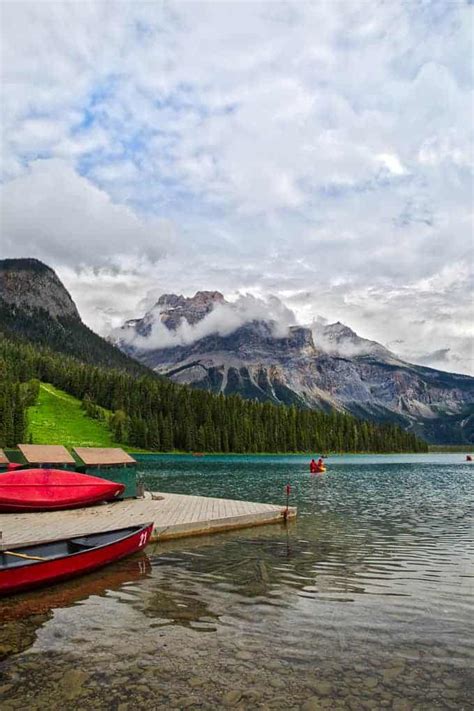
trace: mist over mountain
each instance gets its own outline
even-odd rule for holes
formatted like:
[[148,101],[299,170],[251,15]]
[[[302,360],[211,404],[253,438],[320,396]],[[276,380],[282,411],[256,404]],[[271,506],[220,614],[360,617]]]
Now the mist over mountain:
[[[5,406],[0,412],[0,446],[14,446],[27,435],[28,409],[38,395],[38,382],[45,381],[81,400],[86,415],[105,422],[113,434],[114,441],[147,450],[166,451],[251,452],[300,451],[426,451],[427,443],[395,426],[379,426],[372,422],[361,422],[347,414],[327,413],[263,404],[239,397],[221,398],[211,393],[184,387],[158,375],[94,333],[83,323],[70,295],[53,270],[36,259],[0,260],[0,398]],[[158,304],[168,331],[178,330],[184,317],[189,326],[200,324],[224,299],[220,293],[201,293],[190,302],[168,294]],[[287,339],[289,349],[302,347],[301,333]],[[262,337],[274,338],[271,328],[259,321]],[[48,423],[52,438],[56,437],[54,420]],[[142,324],[145,335],[152,322]]]
[[317,317],[310,326],[297,325],[293,312],[274,296],[264,300],[245,295],[233,302],[228,302],[220,292],[203,291],[190,298],[172,294],[163,295],[143,317],[129,321],[111,334],[112,341],[127,354],[174,381],[225,394],[239,394],[247,398],[325,410],[336,409],[379,421],[397,422],[433,442],[462,442],[474,439],[474,379],[468,376],[449,373],[407,363],[381,344],[361,337],[349,327],[339,322],[329,324]]
[[250,399],[326,411],[337,410],[380,422],[394,422],[432,442],[474,442],[474,378],[410,364],[379,343],[361,337],[348,326],[338,322],[330,324],[318,317],[308,326],[298,325],[292,311],[276,298],[259,299],[247,294],[230,303],[219,291],[200,291],[190,298],[170,293],[162,295],[143,317],[128,321],[110,335],[111,343],[104,340],[84,324],[70,295],[52,269],[36,259],[0,260],[0,330],[9,337],[19,338],[74,356],[91,364],[117,368],[135,375],[146,374],[151,369],[177,383],[226,395],[237,394]]
[[129,346],[139,351],[144,351],[179,346],[187,346],[212,334],[228,336],[249,322],[266,321],[274,336],[283,338],[288,333],[288,328],[296,323],[294,314],[278,298],[259,299],[250,295],[240,296],[235,302],[228,302],[219,291],[199,291],[191,298],[173,294],[163,294],[156,303],[142,318],[129,320],[121,327],[111,332],[111,340],[125,347]]

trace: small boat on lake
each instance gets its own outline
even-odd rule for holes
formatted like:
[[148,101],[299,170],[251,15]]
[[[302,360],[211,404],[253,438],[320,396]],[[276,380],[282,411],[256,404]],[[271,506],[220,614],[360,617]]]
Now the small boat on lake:
[[74,508],[115,499],[121,495],[125,488],[123,484],[76,472],[56,469],[22,469],[0,474],[0,511],[20,512]]
[[322,457],[321,456],[317,462],[316,463],[315,459],[312,459],[309,466],[311,475],[312,474],[321,473],[323,473],[327,470],[325,465]]
[[85,573],[89,572],[132,554],[144,548],[149,541],[153,528],[153,522],[116,530],[90,534],[41,544],[18,547],[0,552],[0,596],[55,583]]

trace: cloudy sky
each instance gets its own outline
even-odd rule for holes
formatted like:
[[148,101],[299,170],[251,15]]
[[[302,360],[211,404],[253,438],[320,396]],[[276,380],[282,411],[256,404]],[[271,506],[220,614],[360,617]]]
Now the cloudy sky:
[[70,290],[86,322],[101,334],[131,316],[141,316],[150,293],[176,292],[191,295],[196,289],[218,289],[229,295],[279,296],[304,324],[318,315],[347,323],[361,335],[382,342],[407,359],[445,369],[472,373],[473,276],[472,177],[473,140],[472,61],[473,4],[465,0],[318,0],[311,2],[52,2],[4,2],[0,2],[2,33],[2,111],[1,244],[3,256],[36,256],[54,267]]

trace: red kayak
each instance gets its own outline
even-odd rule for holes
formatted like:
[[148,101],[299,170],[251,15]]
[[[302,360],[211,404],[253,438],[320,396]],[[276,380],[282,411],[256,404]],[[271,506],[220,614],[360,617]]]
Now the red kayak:
[[124,485],[81,473],[63,470],[47,469],[25,469],[16,471],[0,474],[0,511],[20,512],[74,508],[114,499],[121,495],[125,489]]
[[0,552],[0,596],[58,582],[71,577],[92,571],[143,549],[149,541],[153,528],[153,522],[136,526],[41,544],[24,546]]

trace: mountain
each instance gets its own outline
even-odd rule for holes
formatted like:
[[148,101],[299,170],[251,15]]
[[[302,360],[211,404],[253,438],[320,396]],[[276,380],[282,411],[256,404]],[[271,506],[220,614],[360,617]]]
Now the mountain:
[[[237,394],[264,402],[295,404],[301,407],[328,411],[334,409],[376,421],[397,423],[433,443],[474,442],[474,377],[449,373],[407,363],[379,343],[362,338],[344,324],[314,324],[312,329],[294,325],[283,329],[273,320],[253,319],[240,323],[231,304],[218,292],[199,292],[191,298],[169,294],[163,296],[143,318],[129,321],[111,335],[113,342],[126,353],[173,381],[218,393]],[[235,325],[233,329],[225,326],[226,319]]]
[[0,299],[14,311],[22,311],[29,314],[35,314],[40,304],[42,310],[52,319],[67,318],[80,321],[80,317],[76,307],[70,295],[52,269],[38,260],[34,259],[5,259],[0,261]]
[[380,360],[401,362],[394,354],[382,345],[376,342],[360,337],[350,328],[340,322],[322,325],[316,322],[312,327],[313,333],[321,349],[330,354],[337,356],[345,356],[350,358],[360,355],[368,355],[377,356]]
[[[29,409],[48,391],[63,398],[72,395],[82,414],[99,423],[103,435],[130,447],[163,451],[253,452],[382,451],[426,451],[426,443],[395,426],[361,422],[344,413],[326,413],[261,403],[239,397],[224,397],[173,383],[171,379],[161,377],[102,339],[84,325],[70,296],[54,272],[40,261],[30,260],[2,260],[0,264],[0,446],[12,447],[29,437],[57,441],[61,429],[55,419],[46,418],[42,406],[39,421],[41,436]],[[190,304],[169,295],[158,305],[164,321],[158,321],[167,333],[181,332],[183,319],[189,328],[199,327],[218,314],[215,304],[224,309],[223,297],[216,293],[203,293]],[[154,335],[154,325],[150,316],[150,323],[128,324],[133,331],[141,326],[146,339]]]
[[117,368],[136,375],[150,373],[147,369],[92,331],[84,324],[70,295],[54,271],[37,259],[5,259],[0,261],[0,332],[7,336],[21,339],[54,349],[55,351],[79,357],[83,362]]

